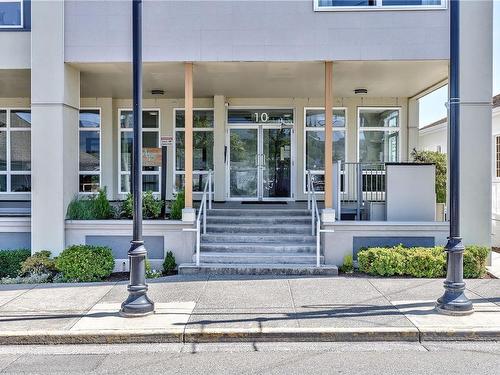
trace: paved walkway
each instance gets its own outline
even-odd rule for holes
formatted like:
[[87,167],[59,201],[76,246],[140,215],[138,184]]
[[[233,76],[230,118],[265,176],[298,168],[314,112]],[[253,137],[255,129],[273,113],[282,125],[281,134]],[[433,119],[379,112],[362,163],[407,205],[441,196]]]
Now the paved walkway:
[[147,317],[127,319],[117,315],[120,304],[127,296],[126,283],[11,285],[0,286],[0,343],[166,342],[263,341],[354,341],[387,340],[412,341],[454,339],[479,339],[500,340],[500,279],[467,280],[467,296],[473,300],[476,311],[473,315],[464,317],[450,317],[434,313],[434,301],[443,293],[442,280],[362,278],[358,277],[198,277],[174,276],[151,281],[149,295],[156,302],[156,314]]

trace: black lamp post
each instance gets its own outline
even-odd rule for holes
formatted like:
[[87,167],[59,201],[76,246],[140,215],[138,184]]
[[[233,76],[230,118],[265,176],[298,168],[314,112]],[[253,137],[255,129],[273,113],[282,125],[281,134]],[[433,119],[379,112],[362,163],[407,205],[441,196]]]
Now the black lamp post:
[[132,0],[133,44],[133,136],[132,159],[132,185],[134,212],[133,217],[133,238],[131,242],[131,246],[128,252],[130,268],[130,282],[127,288],[130,296],[122,303],[120,312],[122,316],[131,317],[142,316],[150,314],[154,312],[154,303],[148,298],[147,293],[148,287],[145,281],[145,262],[147,253],[142,236],[142,0]]
[[473,313],[473,304],[465,295],[465,284],[463,280],[463,259],[464,247],[460,233],[460,152],[460,81],[459,58],[460,4],[459,0],[450,0],[450,45],[449,118],[450,156],[449,166],[450,174],[450,235],[445,250],[447,254],[447,275],[444,285],[445,292],[437,301],[436,310],[441,313],[451,315],[464,315]]

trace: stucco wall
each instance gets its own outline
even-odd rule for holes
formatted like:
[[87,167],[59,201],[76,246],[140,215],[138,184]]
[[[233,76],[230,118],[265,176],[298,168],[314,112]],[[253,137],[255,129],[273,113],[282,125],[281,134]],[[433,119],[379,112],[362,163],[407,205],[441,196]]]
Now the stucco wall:
[[[313,0],[220,1],[168,1],[146,0],[143,7],[144,43],[143,55],[145,61],[264,61],[337,60],[447,59],[449,54],[448,31],[449,10],[345,12],[313,12]],[[69,62],[96,62],[131,61],[131,3],[123,1],[94,1],[70,0],[65,2],[65,59]]]

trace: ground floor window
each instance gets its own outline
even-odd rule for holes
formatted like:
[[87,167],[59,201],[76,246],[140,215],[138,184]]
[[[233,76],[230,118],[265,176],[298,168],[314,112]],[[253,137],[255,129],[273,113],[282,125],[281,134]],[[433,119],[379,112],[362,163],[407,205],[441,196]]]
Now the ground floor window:
[[496,135],[498,136],[495,136],[495,176],[498,178],[500,178],[500,136]]
[[15,193],[23,193],[31,191],[31,111],[24,109],[4,109],[0,111],[0,192]]
[[82,193],[93,193],[98,191],[100,187],[101,173],[101,122],[100,109],[81,109],[79,117],[79,191]]
[[358,108],[358,127],[359,131],[358,142],[358,154],[359,162],[364,163],[374,163],[399,162],[400,144],[400,108]]
[[[193,112],[193,186],[192,188],[193,192],[202,192],[206,182],[208,172],[214,168],[213,161],[214,129],[214,116],[213,109],[195,109]],[[185,185],[185,169],[185,114],[184,109],[177,109],[174,111],[175,131],[175,190],[179,191],[183,189]]]
[[[132,146],[133,136],[133,111],[128,109],[126,110],[119,110],[119,138],[120,138],[118,150],[119,154],[119,169],[120,173],[119,178],[120,193],[127,193],[131,191]],[[143,148],[160,148],[160,112],[156,109],[143,110],[142,118],[143,124]],[[142,179],[143,187],[143,191],[151,191],[155,193],[160,193],[160,167],[156,166],[143,166],[143,175]]]
[[[313,177],[312,181],[315,191],[324,191],[324,178],[325,160],[324,156],[325,138],[325,116],[323,108],[305,108],[305,145],[304,182],[305,180],[304,192],[308,192],[308,171],[311,171]],[[346,108],[335,108],[332,110],[333,122],[333,161],[345,161],[346,149]]]

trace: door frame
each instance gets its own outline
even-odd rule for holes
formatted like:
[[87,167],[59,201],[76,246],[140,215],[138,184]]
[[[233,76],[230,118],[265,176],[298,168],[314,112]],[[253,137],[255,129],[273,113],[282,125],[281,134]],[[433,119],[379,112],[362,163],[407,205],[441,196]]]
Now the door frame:
[[[296,170],[297,166],[296,155],[296,111],[294,107],[256,106],[227,106],[225,116],[225,146],[226,150],[225,167],[225,174],[226,200],[233,201],[266,201],[270,202],[277,201],[295,201],[296,191]],[[262,154],[263,140],[263,129],[279,129],[283,126],[273,123],[266,123],[258,122],[251,124],[230,124],[228,121],[228,111],[231,109],[253,109],[260,110],[264,109],[275,110],[291,110],[293,114],[293,122],[291,126],[291,158],[290,162],[291,166],[290,177],[290,197],[267,198],[262,196],[263,185],[262,170],[258,165],[257,182],[257,198],[235,197],[231,197],[230,191],[230,162],[231,158],[230,133],[230,129],[257,129],[257,155]]]

